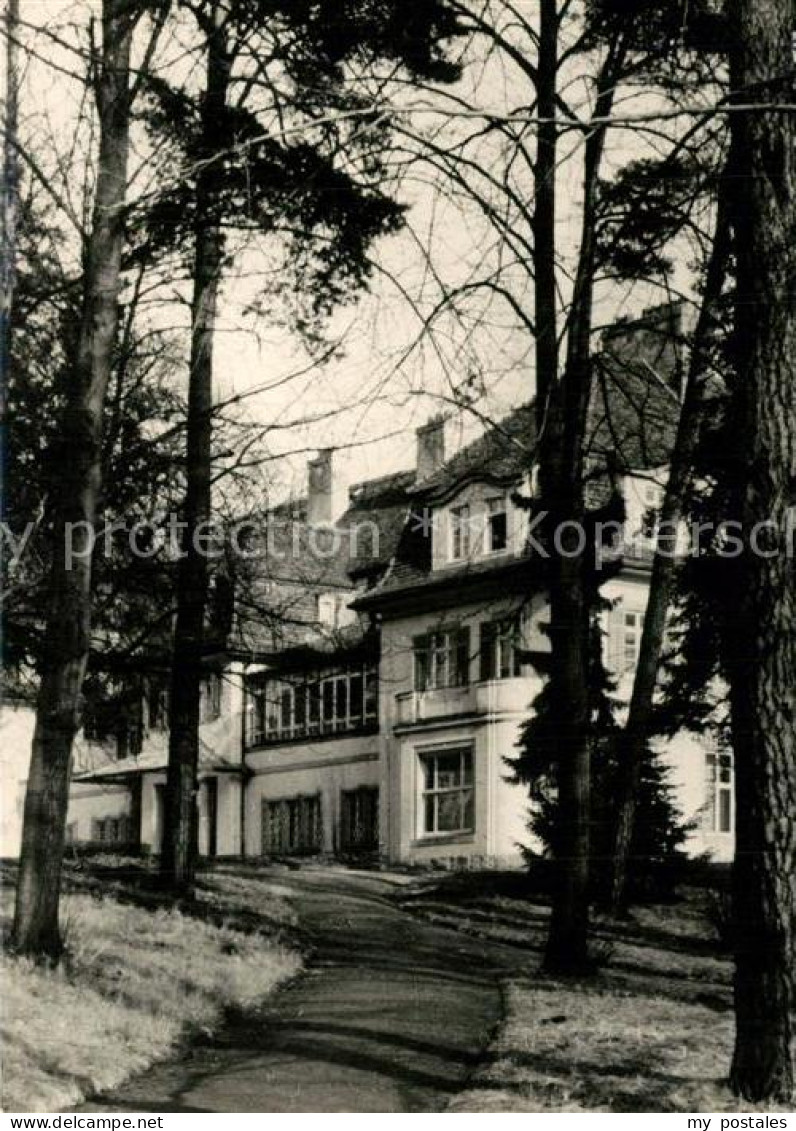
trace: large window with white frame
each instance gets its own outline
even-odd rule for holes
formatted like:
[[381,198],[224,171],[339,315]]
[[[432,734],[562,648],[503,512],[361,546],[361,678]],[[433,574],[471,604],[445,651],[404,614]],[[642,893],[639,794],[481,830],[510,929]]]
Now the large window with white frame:
[[450,508],[450,555],[452,560],[456,561],[467,559],[470,553],[470,532],[471,518],[469,503]]
[[470,679],[470,631],[468,625],[454,628],[431,632],[415,638],[413,642],[414,662],[414,687],[416,692],[469,685]]
[[621,657],[622,671],[626,672],[634,669],[637,664],[640,653],[641,639],[643,628],[643,613],[636,610],[624,610],[622,614],[622,646]]
[[721,750],[717,746],[707,752],[705,756],[706,763],[707,797],[705,811],[705,826],[707,832],[731,834],[734,828],[733,811],[733,761],[731,753]]
[[479,658],[480,679],[483,681],[509,678],[522,675],[522,648],[521,625],[519,616],[485,622],[480,625]]
[[250,747],[276,742],[370,729],[377,725],[378,711],[378,685],[375,667],[366,666],[339,670],[277,678],[264,676],[251,677],[246,684],[246,744]]
[[608,624],[608,630],[605,640],[605,651],[608,666],[614,674],[621,676],[635,669],[639,658],[644,618],[644,613],[637,609],[628,608],[623,604],[612,611]]
[[419,793],[419,836],[424,837],[473,832],[475,824],[475,802],[473,752],[472,745],[418,751],[420,784]]
[[212,672],[203,678],[200,691],[200,722],[205,723],[217,720],[221,713],[223,688],[223,675],[219,672]]

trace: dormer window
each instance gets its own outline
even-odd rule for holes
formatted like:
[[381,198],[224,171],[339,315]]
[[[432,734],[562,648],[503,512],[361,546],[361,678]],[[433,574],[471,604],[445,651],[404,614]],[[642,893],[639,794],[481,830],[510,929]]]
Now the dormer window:
[[470,507],[467,503],[450,509],[451,521],[451,559],[456,560],[461,560],[469,556],[470,544]]
[[505,550],[508,544],[508,518],[506,500],[505,495],[487,499],[487,515],[486,546],[487,552],[493,553]]

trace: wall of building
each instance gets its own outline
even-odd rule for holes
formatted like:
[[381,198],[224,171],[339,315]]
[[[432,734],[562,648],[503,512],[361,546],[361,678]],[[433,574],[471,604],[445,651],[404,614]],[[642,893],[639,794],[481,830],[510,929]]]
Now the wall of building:
[[[702,736],[683,731],[670,739],[657,741],[654,748],[669,772],[668,780],[673,790],[673,797],[684,822],[691,826],[684,849],[692,857],[706,855],[718,862],[730,862],[734,851],[734,801],[730,832],[718,832],[711,826],[708,802],[710,790],[706,761],[708,746]],[[625,612],[645,613],[648,597],[648,583],[644,576],[620,576],[608,582],[604,588],[604,595],[617,604],[607,615],[608,639],[606,643],[607,661],[616,673],[618,664],[620,672],[616,695],[622,703],[628,704],[632,692],[633,670],[625,667],[622,657],[623,616]]]
[[[212,776],[217,780],[216,840],[215,853],[218,857],[240,856],[241,848],[240,830],[241,816],[241,779],[238,775],[223,773],[214,775],[200,775],[197,805],[199,855],[204,856],[209,854],[211,843],[209,820],[210,812],[204,783]],[[141,843],[144,850],[157,855],[162,848],[164,795],[166,771],[142,774],[141,821]]]
[[[512,865],[520,862],[520,845],[527,844],[527,790],[507,781],[508,770],[503,759],[514,754],[520,725],[541,686],[538,676],[529,665],[522,677],[480,683],[478,649],[481,622],[499,620],[518,608],[518,599],[506,598],[474,601],[446,614],[427,612],[383,623],[380,680],[383,778],[382,833],[391,860],[403,862],[480,865]],[[432,751],[468,744],[472,746],[475,796],[474,833],[424,835],[420,815],[422,757]],[[471,645],[470,686],[413,694],[413,639],[435,629],[469,624]],[[538,598],[531,604],[525,643],[544,651],[550,646],[538,625],[545,617],[545,604]]]
[[731,832],[720,832],[713,826],[708,801],[710,789],[706,760],[708,750],[704,737],[682,731],[669,741],[656,745],[660,758],[669,771],[669,779],[674,791],[674,797],[684,821],[691,825],[685,847],[686,852],[693,857],[707,855],[715,862],[730,863],[734,853],[735,807],[733,798],[731,812]]
[[0,770],[2,777],[0,792],[0,854],[4,857],[17,857],[20,851],[25,789],[30,758],[31,745],[35,715],[29,706],[6,701],[0,712]]
[[166,779],[165,772],[143,774],[142,778],[141,791],[141,845],[143,849],[155,854],[159,853],[162,845],[164,792]]
[[[14,858],[20,854],[25,794],[35,723],[35,710],[30,703],[5,700],[0,714],[0,856]],[[76,823],[76,839],[84,841],[91,839],[94,820],[129,815],[130,809],[128,792],[118,786],[91,787],[74,783],[71,788],[67,824]],[[113,758],[110,747],[104,744],[87,741],[79,731],[74,742],[73,764],[76,771],[106,764]]]
[[216,852],[218,856],[239,856],[242,850],[241,835],[241,802],[243,785],[240,777],[230,774],[218,775],[218,802],[216,844]]
[[119,785],[104,785],[76,782],[71,785],[67,815],[67,826],[70,841],[78,843],[92,842],[96,839],[96,822],[110,818],[131,818],[131,798],[129,789]]
[[[463,506],[469,506],[469,559],[474,561],[488,559],[497,562],[512,555],[522,553],[526,543],[529,520],[527,513],[514,505],[510,498],[510,492],[483,482],[472,482],[463,487],[455,496],[434,512],[434,525],[432,545],[432,564],[435,571],[454,564],[451,557],[452,535],[452,524],[451,509]],[[488,512],[488,500],[497,498],[504,499],[507,517],[507,545],[504,551],[488,552],[487,522]]]
[[[442,716],[415,727],[402,727],[413,686],[413,639],[433,629],[456,624],[471,624],[471,648],[477,650],[480,620],[497,619],[512,607],[507,600],[465,605],[448,613],[427,613],[383,623],[382,632],[381,699],[383,781],[382,836],[394,861],[444,862],[517,859],[519,844],[527,845],[531,837],[526,828],[528,803],[526,791],[506,782],[503,758],[514,751],[518,728],[539,688],[538,678],[528,672],[522,681],[495,681],[495,686],[503,697],[502,708],[488,723],[484,717],[458,721]],[[472,742],[474,754],[476,821],[474,835],[426,838],[419,832],[419,760],[425,750]],[[716,831],[709,822],[705,740],[684,732],[659,745],[660,756],[668,768],[675,801],[690,829],[685,847],[690,856],[708,855],[718,862],[732,859],[734,833]],[[604,594],[617,604],[608,616],[607,660],[612,667],[622,663],[625,612],[644,613],[648,596],[648,580],[642,575],[624,575],[607,582]],[[476,688],[424,693],[426,713],[433,713],[434,697],[461,698],[461,714],[483,709],[482,685]],[[532,634],[536,641],[544,640],[537,623],[547,617],[541,601],[533,609]],[[632,670],[619,675],[618,696],[626,702],[632,689]],[[472,657],[470,680],[478,682],[477,656]]]
[[244,696],[244,665],[237,663],[229,665],[225,670],[222,678],[220,712],[218,718],[200,724],[200,739],[215,757],[222,758],[233,763],[240,763],[242,747]]
[[333,852],[339,848],[341,792],[366,786],[380,787],[379,740],[377,735],[342,735],[328,740],[299,742],[258,749],[247,753],[246,766],[253,775],[245,785],[245,829],[246,855],[256,857],[262,855],[263,841],[262,818],[263,802],[320,794],[324,852]]
[[[530,840],[526,828],[528,802],[526,789],[509,783],[504,758],[513,754],[518,735],[519,719],[492,720],[485,718],[462,724],[452,723],[401,735],[390,744],[389,759],[385,772],[392,804],[385,820],[388,825],[389,855],[393,862],[473,867],[514,866],[521,862],[520,848]],[[469,747],[472,753],[475,819],[473,831],[429,834],[423,828],[423,757]]]

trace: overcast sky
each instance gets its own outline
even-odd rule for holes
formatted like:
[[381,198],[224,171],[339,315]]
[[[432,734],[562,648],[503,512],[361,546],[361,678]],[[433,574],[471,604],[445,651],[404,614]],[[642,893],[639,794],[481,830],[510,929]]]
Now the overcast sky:
[[[278,478],[281,491],[302,489],[308,448],[337,447],[336,472],[346,484],[414,464],[414,428],[441,407],[450,411],[449,444],[453,449],[482,427],[476,415],[451,409],[449,398],[467,377],[479,393],[478,414],[497,417],[533,395],[532,341],[503,306],[486,306],[479,292],[468,305],[464,319],[441,318],[435,334],[417,342],[422,317],[439,299],[441,279],[448,287],[490,274],[500,251],[477,209],[452,198],[419,166],[400,184],[400,200],[410,206],[405,233],[383,240],[373,253],[378,265],[368,293],[334,317],[330,334],[341,341],[340,355],[327,365],[312,367],[304,346],[270,318],[268,310],[246,313],[260,295],[262,274],[273,264],[265,247],[249,245],[225,280],[216,352],[218,395],[250,391],[244,410],[250,420],[286,426],[269,440],[274,453],[293,453],[269,468],[267,475]],[[46,167],[65,152],[83,96],[80,84],[58,69],[76,70],[80,58],[52,43],[46,30],[84,46],[89,14],[97,5],[86,0],[21,0],[23,35],[41,57],[28,62],[21,102],[22,133]],[[493,60],[478,59],[477,49],[456,94],[497,112],[517,105],[522,92],[514,76]],[[578,232],[581,167],[580,141],[566,140],[561,151],[573,153],[559,168],[559,222],[565,249]],[[656,298],[649,288],[600,291],[596,321],[609,321],[617,312],[635,314]],[[609,139],[608,168],[615,168],[647,146],[628,131],[616,130]],[[186,292],[173,290],[183,300],[161,308],[158,317],[167,324],[187,327]],[[439,128],[439,119],[429,112],[410,119],[414,130]],[[621,105],[623,110],[649,105],[649,96],[634,91]],[[688,287],[688,273],[684,266],[674,276],[677,287]],[[478,151],[485,164],[500,156],[487,147]],[[450,122],[449,130],[471,129],[472,123]],[[531,307],[531,295],[519,290],[517,299]],[[564,257],[561,275],[564,287],[570,266]],[[572,72],[572,91],[577,90],[581,75]],[[286,376],[299,370],[304,374],[286,382]]]

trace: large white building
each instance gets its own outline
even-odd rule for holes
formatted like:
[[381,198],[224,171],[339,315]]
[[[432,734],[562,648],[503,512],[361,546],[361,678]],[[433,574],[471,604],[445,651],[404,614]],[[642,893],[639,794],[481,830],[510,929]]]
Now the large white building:
[[[308,499],[269,518],[275,537],[250,576],[244,598],[236,592],[227,633],[209,652],[203,693],[198,804],[200,850],[204,855],[258,858],[302,853],[377,854],[390,861],[475,866],[515,864],[527,840],[528,799],[525,789],[509,783],[504,759],[514,753],[519,729],[541,685],[533,655],[547,650],[545,595],[536,578],[527,510],[517,505],[516,494],[533,492],[533,411],[526,405],[490,428],[479,439],[447,459],[443,421],[437,418],[418,430],[416,468],[355,486],[342,516],[333,515],[332,453],[323,453],[310,466]],[[676,412],[677,344],[659,309],[606,335],[591,411],[589,465],[595,499],[605,490],[608,471],[621,476],[626,505],[621,570],[607,582],[606,658],[623,696],[629,694],[647,596],[654,521]],[[126,741],[120,758],[113,736],[80,737],[68,818],[70,840],[160,850],[167,740],[166,670],[154,666],[141,679],[135,742]],[[661,746],[684,818],[693,823],[688,850],[724,861],[732,855],[734,810],[731,756],[702,739],[683,734]],[[33,714],[28,706],[5,706],[3,752],[16,751],[18,767],[6,767],[2,853],[18,850],[25,753],[29,748]]]

